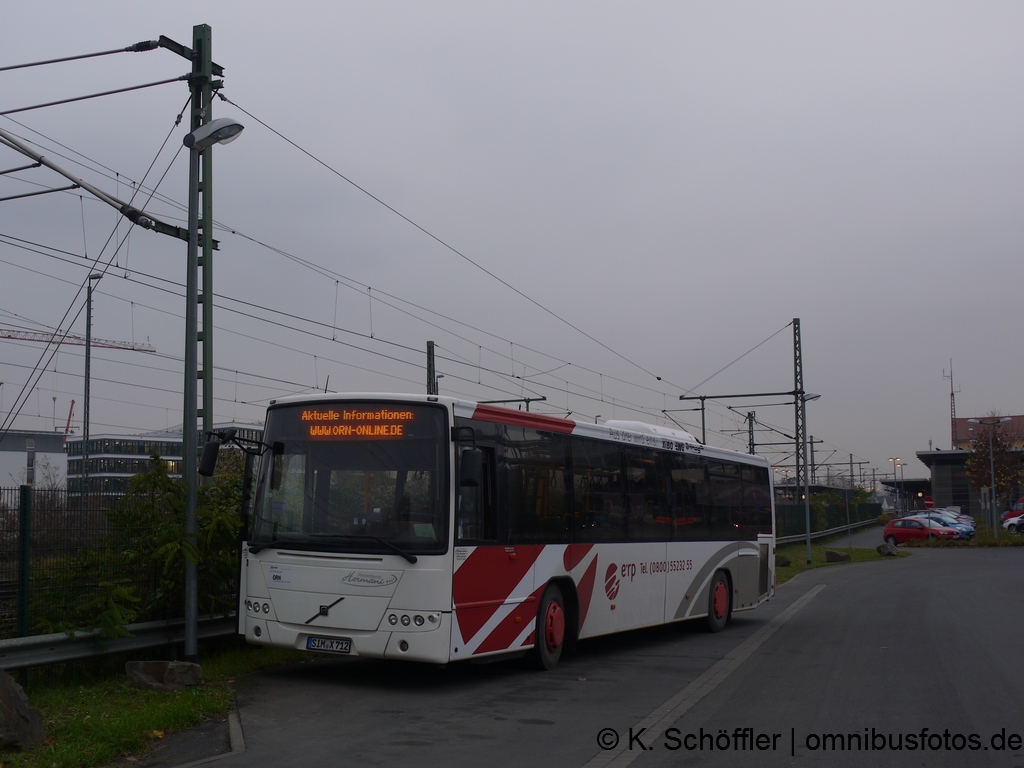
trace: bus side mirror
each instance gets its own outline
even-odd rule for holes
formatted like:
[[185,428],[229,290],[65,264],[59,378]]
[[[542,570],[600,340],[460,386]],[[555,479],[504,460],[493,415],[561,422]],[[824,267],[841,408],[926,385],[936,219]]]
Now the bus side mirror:
[[213,476],[217,463],[221,442],[218,438],[205,443],[199,464],[198,470],[199,474],[205,477],[209,477]]
[[219,453],[219,449],[221,445],[234,439],[238,429],[233,428],[229,428],[221,431],[207,432],[213,438],[205,443],[199,463],[198,471],[200,475],[207,477],[213,476],[216,466]]
[[480,487],[483,483],[483,452],[477,448],[466,448],[461,452],[460,473],[460,486],[465,487]]

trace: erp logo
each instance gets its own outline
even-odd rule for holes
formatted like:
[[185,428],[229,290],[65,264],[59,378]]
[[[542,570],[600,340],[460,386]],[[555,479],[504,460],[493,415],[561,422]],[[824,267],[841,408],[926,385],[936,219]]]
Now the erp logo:
[[609,600],[614,600],[619,592],[620,584],[620,580],[618,574],[618,566],[613,563],[608,566],[605,576],[605,590]]

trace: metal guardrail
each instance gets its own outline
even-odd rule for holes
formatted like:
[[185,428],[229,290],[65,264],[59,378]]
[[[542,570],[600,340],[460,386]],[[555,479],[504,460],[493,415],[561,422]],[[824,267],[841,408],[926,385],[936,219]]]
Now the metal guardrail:
[[[125,628],[134,635],[130,637],[102,638],[98,630],[77,632],[74,636],[65,633],[61,633],[0,640],[0,669],[8,670],[42,666],[168,645],[184,641],[184,618],[168,621],[155,621],[130,625]],[[234,613],[220,617],[201,617],[198,626],[198,639],[204,639],[230,635],[236,633],[236,620]]]
[[[844,525],[822,531],[811,533],[810,539],[821,538],[851,530],[878,524],[878,520],[874,518],[867,520],[853,523],[848,526]],[[807,539],[806,533],[802,533],[789,536],[776,538],[776,544],[782,544],[803,541]]]

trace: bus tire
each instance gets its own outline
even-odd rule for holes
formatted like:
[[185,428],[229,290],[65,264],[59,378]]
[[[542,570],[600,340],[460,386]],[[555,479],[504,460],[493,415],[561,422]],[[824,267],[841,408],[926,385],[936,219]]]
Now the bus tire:
[[710,632],[720,632],[725,628],[731,616],[732,603],[728,579],[723,571],[718,571],[713,578],[709,588],[707,627]]
[[536,623],[536,639],[533,657],[534,666],[542,670],[550,670],[557,665],[565,644],[566,630],[566,616],[564,600],[560,587],[553,583],[548,585],[541,598]]

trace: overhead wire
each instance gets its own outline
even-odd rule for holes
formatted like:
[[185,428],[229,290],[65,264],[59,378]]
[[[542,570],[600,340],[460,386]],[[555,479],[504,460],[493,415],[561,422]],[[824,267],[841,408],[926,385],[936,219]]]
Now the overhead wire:
[[[297,332],[311,335],[319,339],[331,341],[392,360],[419,367],[419,364],[398,358],[335,339],[300,328],[261,317],[252,313],[219,304],[215,304],[219,309]],[[321,321],[315,320],[280,310],[276,310],[265,306],[221,294],[215,293],[214,296],[230,301],[236,302],[246,306],[260,309],[325,328],[333,327]],[[154,286],[137,279],[134,275],[140,275],[176,286],[181,288],[181,284],[176,281],[135,270],[132,277],[124,277],[116,275],[122,279],[179,296],[179,294],[169,289],[158,286]],[[78,264],[78,262],[36,250],[25,245],[31,242],[17,237],[18,243],[11,244],[43,255],[73,264]],[[412,353],[421,354],[420,350],[401,343],[375,337],[371,340],[387,344]],[[371,339],[367,334],[333,326],[334,329],[364,338]],[[491,373],[507,378],[507,373],[493,369],[486,369]],[[448,361],[473,367],[477,367],[475,363],[452,360]],[[45,274],[24,266],[14,264],[10,262],[4,262],[41,274]],[[10,236],[0,235],[0,243]],[[31,243],[39,248],[48,248],[39,244]],[[52,276],[55,279],[65,282],[71,282]],[[61,252],[70,253],[65,251]]]
[[[0,426],[0,440],[9,431],[14,420],[27,402],[26,388],[35,374],[36,382],[45,370],[53,356],[59,348],[60,344],[66,337],[70,333],[70,329],[81,313],[85,306],[84,303],[68,325],[68,328],[61,335],[60,341],[54,346],[52,341],[56,340],[56,332],[51,342],[51,344],[44,348],[36,364],[36,371],[30,375],[28,379],[16,398],[14,406],[10,410]],[[190,96],[178,116],[174,124],[166,136],[149,167],[143,179],[147,177],[161,154],[175,128],[180,124],[182,115],[188,104],[191,100]],[[67,319],[86,284],[90,279],[91,270],[85,279],[79,286],[61,320],[58,324],[58,328],[62,327]],[[93,262],[93,269],[100,263],[103,254],[117,234],[120,218],[118,218],[115,227],[107,238],[102,249]],[[102,268],[101,274],[105,275],[124,241],[123,239],[118,245],[110,259]],[[46,355],[46,350],[53,344],[53,351],[40,371],[39,364]],[[131,223],[125,235],[125,240],[129,236],[132,229],[135,225]],[[129,204],[133,203],[136,196],[139,193],[137,189],[130,198]],[[161,181],[166,177],[167,170],[161,177]],[[33,388],[36,383],[32,383]]]
[[[412,225],[419,229],[458,255],[466,260],[523,297],[536,304],[560,320],[605,348],[649,375],[653,375],[650,371],[622,356],[614,350],[609,347],[598,340],[590,336],[575,326],[544,307],[534,300],[517,289],[505,282],[499,276],[494,275],[471,259],[444,242],[422,227],[409,219],[402,214],[374,196],[370,193],[331,167],[272,128],[271,128],[250,113],[231,101],[225,98],[222,94],[218,94],[226,101],[231,104],[262,124],[269,130],[322,165],[372,198],[389,209],[394,213],[407,221]],[[259,241],[238,231],[224,226],[225,230],[242,237],[246,238],[286,257],[294,260],[313,270],[324,274],[324,272],[331,275],[339,275],[332,270],[327,270],[313,263],[287,253],[280,249],[275,248]],[[454,322],[463,325],[481,333],[497,338],[502,338],[497,335],[476,327],[462,322],[411,302],[383,291],[379,291],[379,294],[384,295],[394,300],[416,307],[422,311],[429,312],[443,318],[449,322]],[[461,340],[467,343],[473,343],[473,341],[450,330],[432,323],[388,302],[383,302],[388,306],[398,311],[408,314],[420,321],[437,328],[443,332],[448,333]],[[660,411],[636,403],[632,403],[622,398],[616,398],[618,406],[657,416]],[[561,360],[556,357],[543,352],[520,345],[521,348],[528,349],[535,354],[539,354],[562,363],[555,370],[572,364],[576,369],[590,373],[597,374],[598,372],[582,366],[575,365],[567,361]],[[605,376],[610,379],[629,386],[638,387],[644,390],[664,395],[663,391],[642,385],[623,379],[609,375]],[[536,373],[528,374],[524,371],[524,377],[519,377],[513,374],[511,379],[518,379],[522,383],[523,378],[536,378],[550,373],[552,371],[545,371],[535,368]],[[703,383],[724,370],[747,355],[755,349],[768,341],[770,337],[739,357],[707,379]],[[315,321],[278,310],[268,309],[272,312],[279,313],[296,318],[306,322],[317,323],[315,324],[326,326],[327,324]],[[463,357],[463,361],[450,360],[451,363],[462,364],[480,369],[479,363],[475,364],[467,361]],[[497,350],[487,349],[491,353],[509,359],[510,357]],[[496,371],[488,371],[504,378],[509,378],[506,372]],[[20,123],[18,124],[42,136],[50,141],[55,141]],[[298,329],[288,326],[282,325],[282,327],[289,328],[294,331],[308,333],[302,329]],[[573,384],[568,379],[559,379],[560,383],[568,385]],[[386,342],[395,344],[400,347],[408,350],[413,351],[410,347],[392,342]],[[369,350],[356,346],[356,348],[371,354],[379,354]],[[157,194],[156,190],[159,186],[159,184],[153,190],[150,195],[150,200]],[[555,389],[554,385],[540,383],[541,386]],[[344,276],[339,276],[340,281],[344,282],[351,279]],[[679,389],[683,388],[666,381],[665,383]],[[273,322],[263,318],[254,317],[256,319],[266,322]],[[144,190],[144,183],[139,183],[138,188]],[[590,389],[578,384],[577,385],[580,389],[585,390]],[[66,147],[65,148],[82,157],[86,157]],[[565,391],[560,385],[556,390],[560,392]],[[228,300],[235,301],[243,301],[228,297]],[[325,338],[317,334],[310,334],[319,338]],[[180,208],[179,204],[169,201],[173,204]],[[351,286],[346,283],[346,287],[355,288],[355,286]],[[373,341],[379,341],[379,338],[373,337]],[[246,313],[239,313],[251,317],[253,316]],[[261,306],[259,308],[265,310],[269,310],[265,307]],[[781,332],[785,327],[777,332],[773,336]],[[358,332],[354,332],[361,336],[365,337],[365,334],[358,334]],[[232,311],[229,307],[224,309]],[[333,330],[337,326],[331,326]],[[400,361],[408,364],[408,361]],[[482,348],[479,344],[477,348]],[[420,350],[415,350],[418,354]],[[450,354],[453,350],[448,350]],[[591,390],[593,393],[597,390]],[[249,306],[253,306],[251,302]],[[161,196],[161,199],[166,199]]]
[[[215,222],[215,227],[248,240],[309,269],[320,275],[335,278],[351,290],[360,292],[364,289],[370,290],[371,286],[273,246],[225,225]],[[462,340],[480,347],[471,340],[450,330],[442,327],[389,302],[379,299],[380,294],[408,305],[510,344],[515,343],[501,336],[435,311],[382,290],[374,288],[378,295],[378,301],[400,312]],[[545,357],[563,364],[574,365],[578,370],[598,375],[623,384],[656,394],[666,394],[663,390],[656,389],[608,374],[604,374],[586,367],[578,365],[523,344],[517,344],[520,348]],[[90,161],[95,162],[45,135],[21,123],[16,123],[26,129]],[[510,356],[501,351],[486,347],[487,351],[504,359],[512,360]],[[184,211],[184,207],[168,198],[160,198]],[[108,168],[109,173],[116,173]],[[108,178],[114,178],[107,173]]]
[[[375,200],[422,231],[440,242],[471,263],[487,271],[471,259],[460,253],[446,243],[440,240],[420,226],[406,217],[377,198],[347,177],[342,174],[321,160],[262,121],[226,97],[222,93],[218,93],[218,97],[234,106],[251,117],[276,135],[323,166]],[[237,230],[219,224],[215,222],[215,226],[222,227],[227,231],[261,245],[268,249],[305,266],[322,275],[335,277],[341,282],[345,283],[348,288],[355,290],[359,290],[353,285],[349,285],[347,281],[351,281],[369,290],[371,286],[366,285],[321,266],[309,261],[288,253],[280,249],[262,242]],[[393,300],[402,302],[439,316],[449,321],[465,325],[477,331],[500,339],[502,337],[464,323],[453,318],[440,314],[414,303],[388,293],[384,291],[377,291],[381,294],[393,299]],[[700,386],[719,374],[765,343],[790,325],[791,323],[785,326],[777,332],[745,353],[714,373],[699,384],[692,389]],[[441,327],[391,304],[387,302],[383,302],[387,305],[433,327],[437,328],[443,332],[448,333],[468,343],[472,343],[472,341],[450,330]],[[626,385],[640,388],[644,390],[659,394],[665,394],[663,391],[644,386],[633,382],[609,375],[604,376]],[[543,352],[520,345],[522,348],[527,349],[536,354],[540,354],[566,364],[572,364]],[[499,351],[488,348],[491,353],[508,359],[510,357]],[[20,123],[17,123],[50,141],[54,140]],[[665,382],[676,388],[686,392],[693,392],[667,381]],[[575,366],[580,370],[596,374],[599,373],[581,366]],[[169,199],[165,199],[180,209],[185,207]],[[651,409],[646,409],[642,412],[656,414],[658,411]],[[641,370],[651,375],[649,371],[640,367]],[[503,283],[500,278],[493,275],[491,276]],[[510,343],[513,343],[509,340],[501,339]],[[540,375],[540,373],[530,375],[533,376]],[[514,286],[507,286],[515,290]],[[75,152],[84,158],[85,156]],[[598,344],[602,343],[594,339]],[[611,352],[615,351],[608,348]]]
[[44,108],[93,99],[152,87],[189,80],[187,75],[139,85],[105,91],[83,96],[75,97],[24,107],[0,111],[0,116],[4,116]]
[[[278,326],[292,331],[306,334],[325,341],[334,341],[351,347],[357,350],[380,356],[418,368],[420,364],[367,349],[361,346],[348,344],[322,334],[316,333],[284,323],[278,322],[230,307],[226,307],[222,304],[218,304],[218,308],[256,320]],[[541,381],[534,382],[542,387],[549,388],[553,392],[562,392],[566,389],[565,385],[569,386],[570,394],[575,398],[597,402],[603,401],[597,390],[565,379],[557,379],[558,385],[547,384]],[[220,298],[230,301],[236,301],[248,306],[276,313],[326,328],[331,327],[326,323],[283,311],[276,310],[221,294],[214,294]],[[621,398],[616,398],[615,406],[651,416],[657,416],[659,412],[650,407]],[[441,355],[441,360],[472,368],[479,368],[479,364],[465,358],[459,359],[448,359]],[[133,277],[123,278],[138,284],[178,296],[179,294],[168,289],[155,286]],[[511,377],[507,372],[491,368],[485,368],[487,372],[502,378],[516,380],[522,383],[522,377],[516,376]],[[142,272],[135,272],[140,275],[179,287],[180,283],[168,279]],[[33,252],[41,252],[31,248],[27,244],[35,245],[40,248],[49,248],[17,237],[17,245]],[[367,369],[349,362],[345,362],[323,358],[335,363],[357,369],[383,373],[375,369]],[[420,350],[395,342],[387,342],[399,348],[413,353],[420,354]],[[76,263],[76,261],[55,256],[52,254],[42,253],[47,256],[71,263]],[[474,383],[469,378],[452,374],[453,378],[469,383]],[[494,388],[507,395],[515,395],[520,394],[512,390]],[[530,376],[550,376],[551,371],[540,371]],[[414,380],[401,377],[394,377],[412,383],[420,383]],[[351,332],[364,338],[370,338],[365,334],[358,332]],[[283,345],[278,345],[293,352],[294,347]],[[717,434],[723,434],[728,440],[728,436],[718,430],[711,430]],[[531,388],[530,394],[539,395],[540,393]],[[240,333],[229,329],[222,329],[230,333]],[[0,235],[0,238],[6,238],[11,236]],[[373,341],[382,341],[379,336]],[[603,402],[609,402],[606,397]],[[70,254],[66,250],[61,252]],[[246,337],[248,334],[239,334]],[[175,313],[167,313],[175,316]],[[262,341],[266,339],[256,339]]]
[[218,97],[238,109],[284,141],[314,161],[387,209],[425,235],[518,295],[562,323],[627,363],[650,376],[661,379],[649,370],[628,358],[531,297],[407,216],[295,142],[284,135],[253,114],[226,97],[222,92],[218,92]]
[[145,52],[156,49],[159,45],[159,41],[141,41],[125,48],[121,48],[57,58],[13,65],[0,66],[0,72],[29,68],[53,64],[106,56],[114,54],[130,52]]
[[[361,292],[373,287],[311,261],[295,255],[231,227],[215,221],[215,227],[247,240],[321,275],[334,279],[354,291]],[[431,314],[509,344],[515,344],[510,339],[441,313],[378,288],[372,288],[378,294],[378,301],[417,320],[468,343],[475,344],[472,340],[427,320],[392,303],[379,299],[383,296]],[[520,343],[517,346],[534,354],[538,354],[564,365],[573,365],[578,370],[596,375],[600,374],[611,380],[649,392],[664,395],[664,391],[594,370],[568,361]],[[20,126],[108,171],[106,177],[113,180],[116,172],[22,123],[8,118]],[[509,355],[500,350],[486,347],[487,351],[503,359],[512,360]],[[184,211],[185,207],[172,199],[160,196],[162,200]],[[72,162],[78,162],[66,156],[60,155]],[[32,141],[26,137],[20,137],[27,141]]]

